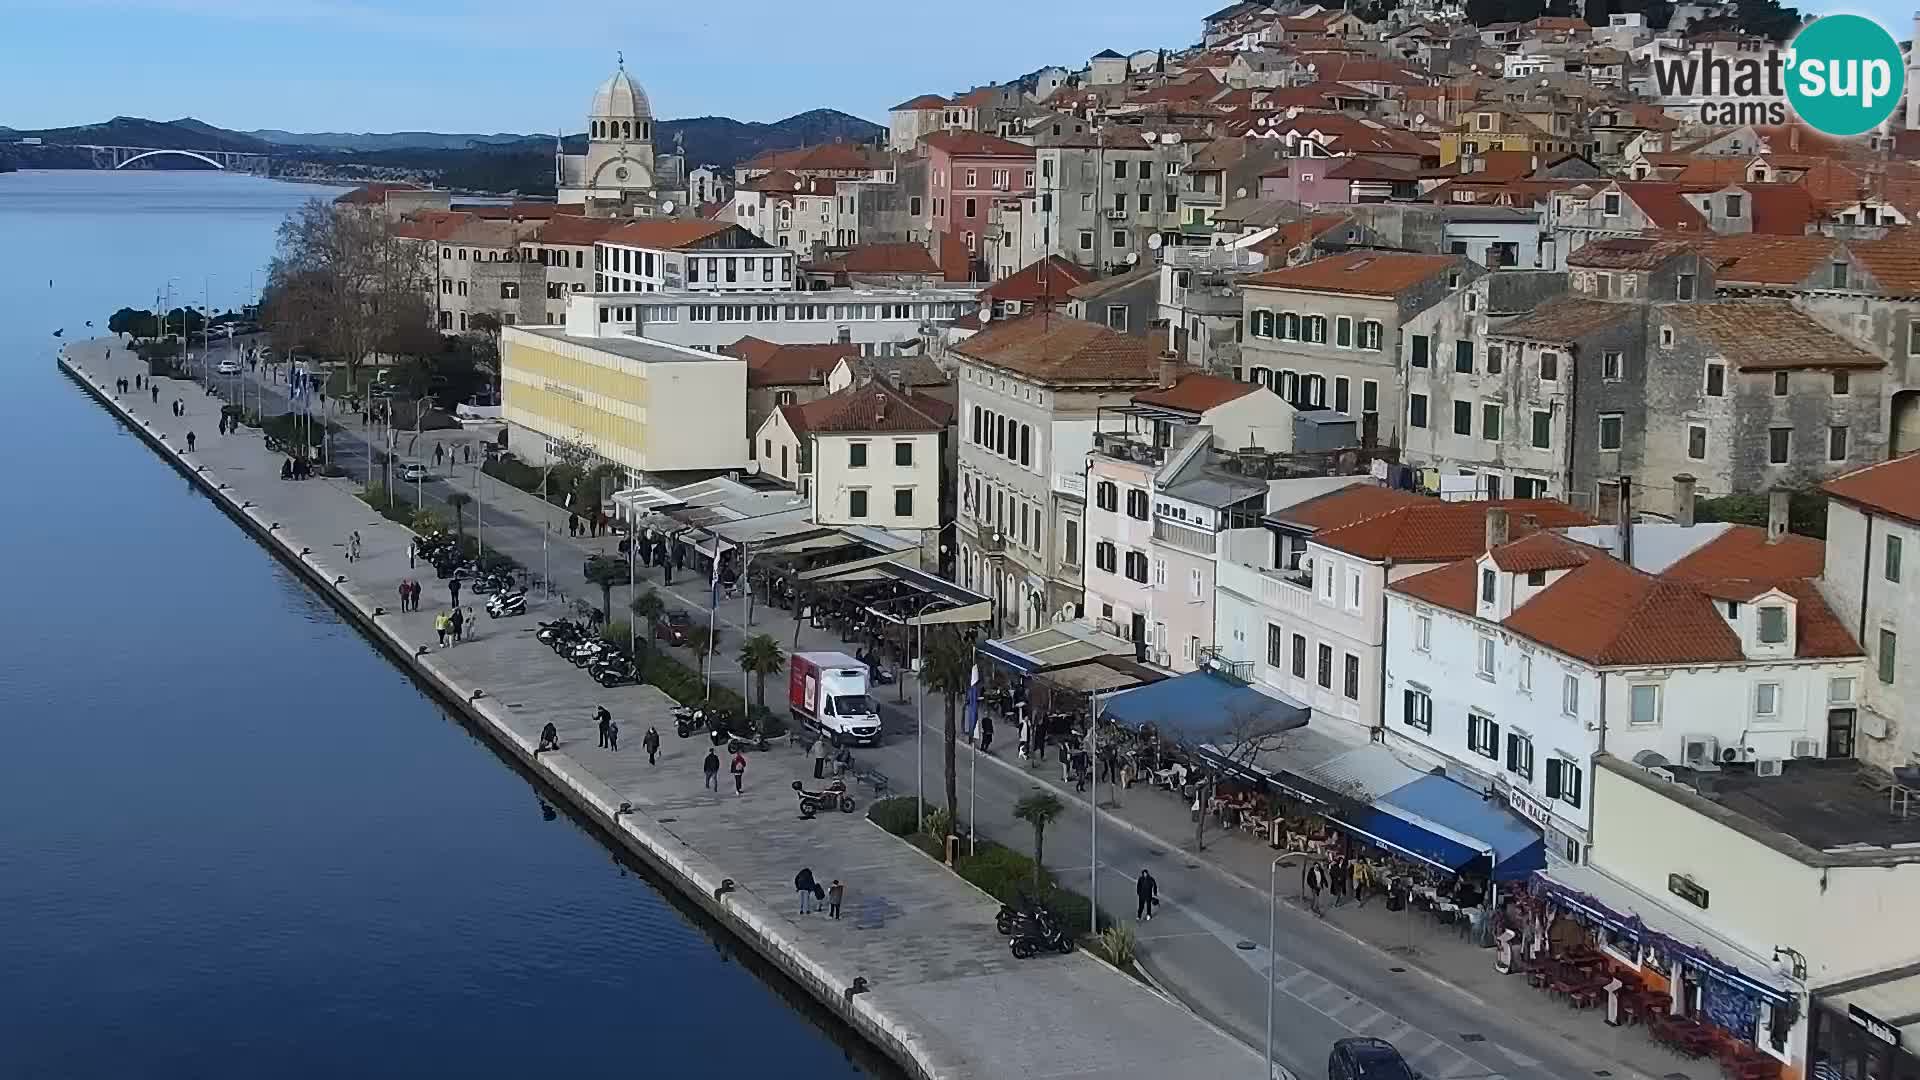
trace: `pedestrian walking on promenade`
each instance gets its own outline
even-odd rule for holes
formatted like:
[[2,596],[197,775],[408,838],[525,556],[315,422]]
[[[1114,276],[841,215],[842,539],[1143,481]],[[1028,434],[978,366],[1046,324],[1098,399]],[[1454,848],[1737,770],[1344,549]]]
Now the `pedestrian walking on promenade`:
[[1347,890],[1351,880],[1350,866],[1344,856],[1335,856],[1328,867],[1329,887],[1335,908],[1344,906]]
[[1308,869],[1305,876],[1305,883],[1308,895],[1308,907],[1316,915],[1322,915],[1320,895],[1327,883],[1327,875],[1325,869],[1318,863],[1314,863]]
[[461,579],[457,576],[450,578],[449,583],[451,602],[456,605],[459,603],[459,596],[461,585]]
[[418,613],[421,590],[421,585],[417,580],[409,578],[406,582],[408,601],[407,610]]
[[559,749],[559,743],[556,726],[551,722],[547,722],[542,729],[539,742],[535,752],[536,756],[542,752]]
[[149,386],[152,402],[157,404],[157,401],[159,389],[157,385],[150,384]]
[[703,771],[706,789],[717,792],[717,778],[720,767],[720,761],[716,751],[710,748],[703,761]]
[[448,615],[444,611],[437,614],[435,620],[435,627],[441,649],[447,646],[447,637],[450,624]]
[[813,775],[815,779],[825,779],[825,767],[828,756],[828,740],[824,733],[815,740],[811,750],[811,755],[813,763]]
[[456,645],[461,643],[465,622],[464,609],[456,607],[450,612],[450,625],[452,641]]
[[578,519],[571,511],[568,516],[567,523],[570,537],[577,538],[579,530],[578,527]]
[[141,388],[143,383],[143,376],[137,373],[134,378],[134,384],[135,388]]
[[609,721],[607,732],[607,749],[617,752],[618,746],[619,728],[617,722],[613,721]]
[[434,449],[434,459],[436,467],[441,466],[444,462],[445,451],[442,444],[436,443]]
[[800,900],[799,913],[804,915],[812,912],[815,908],[816,891],[818,887],[810,868],[804,867],[795,875],[794,884]]
[[730,769],[735,787],[736,795],[742,794],[744,774],[747,768],[747,761],[742,752],[736,750],[730,765]]
[[983,712],[979,719],[978,727],[979,737],[978,748],[980,752],[989,753],[993,737],[994,727],[991,717]]
[[463,463],[471,463],[472,446],[470,443],[463,446]]
[[400,600],[400,611],[404,613],[410,610],[410,597],[409,580],[403,579],[398,585],[397,590]]
[[193,452],[195,448],[196,438],[195,433],[190,430],[186,434],[186,442],[189,452]]
[[1158,902],[1157,882],[1148,870],[1143,868],[1136,881],[1136,895],[1137,899],[1136,920],[1141,921],[1150,921],[1154,914]]
[[642,741],[643,747],[647,755],[649,766],[656,764],[661,739],[656,728],[650,726]]
[[596,710],[596,722],[599,738],[599,748],[606,748],[609,743],[608,731],[612,721],[611,714],[602,706]]
[[838,920],[841,916],[841,910],[845,893],[845,885],[837,878],[830,883],[827,892],[830,919]]
[[354,561],[358,561],[361,556],[362,544],[362,538],[356,529],[351,533],[350,540],[351,550]]

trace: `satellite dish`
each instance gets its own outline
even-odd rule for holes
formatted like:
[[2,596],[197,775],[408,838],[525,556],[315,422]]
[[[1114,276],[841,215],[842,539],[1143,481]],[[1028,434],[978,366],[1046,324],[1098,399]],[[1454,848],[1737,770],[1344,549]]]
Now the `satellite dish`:
[[1248,195],[1248,190],[1243,186],[1236,188],[1235,195],[1236,198],[1246,198]]
[[1126,257],[1126,263],[1130,266],[1136,265],[1139,260],[1138,252],[1129,252]]
[[673,212],[675,205],[672,200],[667,200],[662,203],[660,208],[662,213],[670,215]]
[[1425,127],[1427,120],[1423,112],[1415,115],[1415,125]]
[[1648,769],[1667,766],[1669,762],[1664,756],[1653,750],[1643,750],[1636,753],[1633,758],[1633,764]]
[[980,321],[984,324],[990,322],[993,316],[993,310],[991,304],[982,304],[978,314]]
[[1143,132],[1142,136],[1145,142],[1151,144],[1155,142],[1157,138],[1156,133],[1148,131],[1150,132]]
[[1169,132],[1161,135],[1160,140],[1164,145],[1176,145],[1181,142],[1182,137],[1180,133],[1176,132]]
[[1164,242],[1162,236],[1158,233],[1152,233],[1148,238],[1147,243],[1149,248],[1157,251],[1163,246]]

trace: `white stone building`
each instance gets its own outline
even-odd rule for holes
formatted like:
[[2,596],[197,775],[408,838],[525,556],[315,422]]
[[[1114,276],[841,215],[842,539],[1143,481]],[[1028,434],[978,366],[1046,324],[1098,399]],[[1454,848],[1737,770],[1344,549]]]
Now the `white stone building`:
[[927,539],[942,523],[942,444],[952,424],[952,406],[933,398],[904,392],[880,379],[848,386],[811,403],[776,407],[755,435],[761,472],[791,484],[808,496],[816,525],[868,526]]
[[646,94],[624,69],[624,62],[596,91],[588,116],[588,152],[584,155],[557,154],[555,163],[559,203],[580,203],[596,200],[621,202],[633,195],[651,196],[655,193],[656,169],[651,108]]
[[1823,486],[1829,496],[1825,567],[1821,582],[1822,593],[1846,625],[1855,629],[1870,660],[1863,678],[1855,755],[1884,768],[1920,763],[1920,696],[1914,688],[1919,671],[1910,658],[1920,641],[1920,590],[1912,586],[1920,569],[1906,570],[1904,552],[1912,547],[1920,559],[1920,455],[1908,455],[1835,478]]

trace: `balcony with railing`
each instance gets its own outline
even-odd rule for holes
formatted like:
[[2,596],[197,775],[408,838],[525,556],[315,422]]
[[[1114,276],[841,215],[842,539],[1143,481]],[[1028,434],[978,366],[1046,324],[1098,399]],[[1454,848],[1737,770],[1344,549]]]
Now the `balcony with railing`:
[[1154,431],[1150,426],[1142,430],[1096,431],[1094,435],[1094,449],[1096,453],[1115,460],[1135,463],[1155,470],[1164,463],[1169,449],[1158,445]]
[[1164,518],[1156,518],[1153,527],[1154,540],[1194,554],[1212,556],[1218,547],[1218,535],[1213,532],[1182,525]]
[[1312,581],[1310,572],[1265,568],[1224,560],[1217,564],[1216,579],[1219,587],[1259,604],[1265,610],[1277,613],[1300,615],[1305,613],[1312,596]]

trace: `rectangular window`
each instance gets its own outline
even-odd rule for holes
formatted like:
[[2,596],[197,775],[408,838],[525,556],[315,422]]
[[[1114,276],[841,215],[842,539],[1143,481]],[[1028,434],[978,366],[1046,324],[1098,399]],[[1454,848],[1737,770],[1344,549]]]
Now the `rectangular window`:
[[1780,684],[1768,682],[1756,684],[1754,702],[1754,713],[1757,718],[1772,720],[1778,717]]
[[1284,634],[1279,626],[1269,624],[1267,628],[1267,666],[1278,668],[1284,664]]
[[1725,364],[1720,362],[1708,362],[1705,368],[1705,394],[1710,397],[1719,397],[1724,396],[1725,388]]
[[1480,572],[1480,602],[1484,604],[1495,604],[1498,575],[1496,571],[1490,567],[1483,567]]
[[1787,609],[1778,605],[1769,605],[1759,608],[1758,636],[1761,643],[1768,644],[1784,644],[1788,638]]
[[1295,678],[1304,679],[1307,674],[1307,641],[1304,636],[1296,633],[1292,635],[1291,646],[1292,674]]
[[895,460],[897,466],[909,467],[913,465],[913,443],[905,441],[895,442]]
[[1338,347],[1347,348],[1353,347],[1353,322],[1350,317],[1342,316],[1335,320],[1335,343]]
[[913,489],[897,489],[895,493],[894,514],[898,517],[911,517],[913,513]]
[[1378,411],[1378,383],[1374,380],[1362,380],[1361,409],[1363,413],[1374,413]]
[[1618,451],[1622,449],[1624,419],[1623,414],[1612,413],[1599,416],[1599,450],[1609,452]]
[[1580,684],[1578,677],[1571,674],[1563,674],[1563,700],[1562,704],[1563,714],[1569,716],[1577,716],[1579,712]]
[[1678,274],[1676,278],[1676,300],[1691,301],[1695,296],[1695,275],[1689,274]]
[[867,444],[862,442],[849,443],[849,468],[864,468],[867,464]]
[[1832,376],[1832,393],[1836,396],[1848,396],[1850,392],[1850,374],[1846,372],[1834,372]]
[[1455,351],[1455,372],[1460,373],[1472,373],[1474,369],[1474,350],[1473,343],[1469,340],[1457,340]]
[[1417,393],[1409,395],[1409,425],[1413,428],[1426,428],[1428,424],[1426,395]]
[[1693,460],[1704,460],[1707,455],[1707,440],[1708,432],[1705,425],[1695,424],[1688,424],[1686,431],[1686,440],[1687,456]]
[[1482,635],[1478,640],[1476,669],[1478,674],[1481,678],[1490,680],[1494,678],[1495,664],[1495,643],[1494,638]]
[[[1523,652],[1519,659],[1518,674],[1518,685],[1520,690],[1530,694],[1532,690],[1533,672],[1533,654]],[[1528,583],[1532,584],[1532,575],[1530,574]]]
[[1430,365],[1431,338],[1426,335],[1411,335],[1411,348],[1410,363],[1412,367],[1424,368]]
[[1453,430],[1455,434],[1467,436],[1472,435],[1472,403],[1465,401],[1454,401],[1453,406]]
[[856,489],[849,492],[849,516],[853,518],[866,518],[868,510],[868,491],[861,489]]
[[1431,652],[1431,642],[1432,620],[1430,616],[1424,615],[1417,615],[1415,621],[1415,650],[1423,652]]
[[1553,352],[1541,352],[1539,359],[1539,377],[1541,381],[1557,381],[1558,355]]
[[1878,635],[1879,646],[1876,658],[1878,679],[1884,684],[1892,685],[1895,681],[1897,646],[1897,636],[1894,630],[1881,628]]
[[1655,684],[1638,684],[1630,687],[1630,724],[1636,726],[1650,726],[1660,723],[1660,687]]
[[1334,410],[1344,414],[1350,412],[1350,379],[1345,376],[1337,376],[1334,382],[1335,391],[1334,396]]
[[1773,394],[1777,397],[1787,397],[1790,391],[1790,377],[1789,372],[1776,372],[1773,378]]
[[1468,741],[1470,749],[1484,757],[1497,760],[1499,753],[1499,725],[1490,718],[1471,712],[1468,717]]
[[1779,427],[1769,429],[1769,463],[1777,465],[1787,464],[1790,458],[1791,440],[1791,428]]
[[1534,410],[1531,414],[1531,425],[1530,442],[1532,447],[1542,449],[1550,449],[1551,442],[1552,412],[1544,410]]
[[1834,425],[1829,427],[1829,460],[1835,462],[1845,461],[1848,455],[1848,427],[1844,425]]
[[1530,781],[1534,771],[1534,754],[1531,738],[1517,733],[1509,733],[1506,742],[1506,768],[1518,776]]
[[1623,377],[1623,354],[1619,351],[1604,351],[1602,361],[1602,376],[1604,381],[1620,381]]
[[1483,403],[1481,408],[1482,418],[1482,438],[1487,441],[1498,442],[1501,437],[1501,431],[1502,409],[1501,405],[1493,403]]
[[1360,694],[1360,660],[1357,655],[1347,652],[1344,656],[1343,671],[1343,695],[1349,700],[1358,701]]
[[1901,581],[1902,537],[1890,535],[1885,538],[1884,553],[1884,572],[1885,580],[1896,583]]
[[1408,689],[1404,691],[1403,704],[1403,722],[1406,726],[1430,733],[1432,729],[1432,699],[1424,690]]
[[1504,351],[1501,346],[1489,344],[1486,350],[1486,369],[1489,374],[1501,374],[1504,366]]

